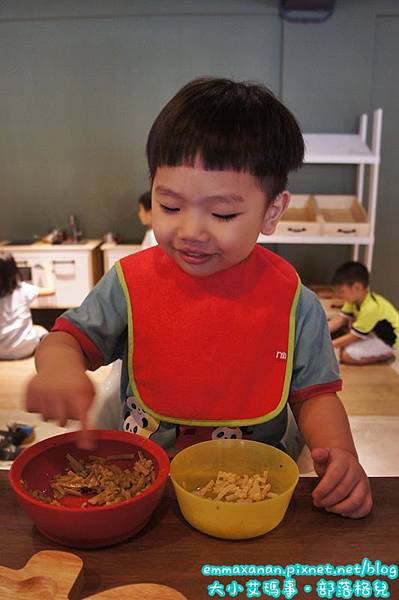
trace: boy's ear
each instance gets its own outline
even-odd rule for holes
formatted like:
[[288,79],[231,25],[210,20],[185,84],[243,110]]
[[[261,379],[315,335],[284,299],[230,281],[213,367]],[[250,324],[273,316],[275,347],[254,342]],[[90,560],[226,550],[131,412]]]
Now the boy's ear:
[[358,294],[364,292],[366,288],[365,287],[363,283],[359,281],[355,281],[352,285],[351,287],[352,291]]
[[267,208],[263,222],[261,232],[266,235],[270,235],[273,234],[278,223],[288,206],[290,199],[290,193],[286,190],[277,195]]

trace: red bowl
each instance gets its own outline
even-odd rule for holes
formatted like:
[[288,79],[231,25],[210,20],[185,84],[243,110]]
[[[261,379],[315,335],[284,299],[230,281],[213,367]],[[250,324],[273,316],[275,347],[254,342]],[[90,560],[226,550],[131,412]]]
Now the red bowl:
[[[126,432],[110,430],[94,430],[92,434],[96,446],[91,450],[84,450],[77,447],[76,442],[80,432],[73,432],[54,436],[31,446],[19,455],[12,465],[9,474],[9,481],[22,507],[43,535],[56,542],[67,546],[83,548],[95,548],[107,546],[120,542],[132,536],[145,526],[160,501],[165,488],[170,466],[167,454],[160,446],[146,438]],[[124,501],[102,506],[80,507],[85,498],[65,498],[62,506],[46,504],[30,495],[22,483],[22,479],[30,490],[50,491],[50,481],[54,475],[63,473],[69,464],[65,456],[69,453],[76,458],[86,460],[91,454],[102,457],[130,453],[138,455],[139,449],[144,457],[153,460],[156,476],[155,481],[137,496]],[[124,469],[129,467],[125,461],[113,461]]]

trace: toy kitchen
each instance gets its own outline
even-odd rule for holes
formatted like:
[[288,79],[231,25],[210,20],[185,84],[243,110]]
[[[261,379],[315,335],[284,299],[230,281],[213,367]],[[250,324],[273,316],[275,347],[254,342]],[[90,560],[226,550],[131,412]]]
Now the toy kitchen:
[[61,230],[54,230],[40,239],[8,240],[0,241],[0,251],[9,252],[13,255],[23,279],[37,286],[46,292],[32,303],[32,308],[66,308],[80,305],[83,300],[102,275],[101,240],[82,239],[80,233],[77,228],[72,228],[72,234],[66,234]]

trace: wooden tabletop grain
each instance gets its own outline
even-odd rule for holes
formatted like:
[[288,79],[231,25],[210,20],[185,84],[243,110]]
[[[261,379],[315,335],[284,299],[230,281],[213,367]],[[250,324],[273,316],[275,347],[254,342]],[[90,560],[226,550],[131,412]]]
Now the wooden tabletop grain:
[[[359,520],[351,520],[313,508],[310,494],[318,480],[311,478],[301,478],[285,518],[276,529],[259,538],[242,541],[224,541],[207,536],[191,528],[181,516],[170,485],[161,504],[144,530],[130,540],[116,546],[99,550],[81,550],[62,547],[46,539],[37,531],[18,504],[8,484],[7,472],[0,472],[0,564],[15,569],[21,568],[33,554],[45,549],[68,550],[80,556],[84,562],[84,580],[80,598],[114,587],[132,583],[149,582],[168,585],[177,589],[190,600],[200,600],[209,598],[207,586],[217,580],[225,586],[234,579],[243,585],[244,591],[238,594],[238,598],[257,597],[247,595],[247,583],[253,576],[234,577],[206,576],[200,572],[204,565],[285,565],[298,563],[303,565],[324,564],[341,565],[361,563],[363,558],[391,565],[399,563],[399,478],[371,478],[374,506],[371,515]],[[316,583],[321,577],[294,576],[298,592],[296,599],[317,598]],[[376,579],[385,580],[392,599],[399,598],[399,580],[370,574],[366,579],[371,582]],[[305,584],[313,585],[313,592],[302,591]],[[324,579],[336,581],[341,578],[324,576]],[[262,583],[271,577],[255,577]],[[260,587],[261,598],[267,598]],[[230,597],[230,587],[224,597]],[[351,577],[352,582],[360,577]],[[223,597],[215,593],[214,598]]]

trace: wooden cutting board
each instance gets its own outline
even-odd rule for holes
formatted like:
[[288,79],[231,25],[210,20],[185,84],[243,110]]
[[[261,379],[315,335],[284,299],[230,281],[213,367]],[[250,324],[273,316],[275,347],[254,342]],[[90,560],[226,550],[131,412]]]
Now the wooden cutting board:
[[0,566],[0,600],[16,599],[43,600],[67,600],[70,592],[76,581],[81,578],[83,562],[79,557],[69,552],[51,551],[47,550],[34,554],[21,570],[14,570]]
[[[67,600],[73,598],[81,598],[79,592],[82,582],[83,562],[77,555],[67,552],[45,550],[34,555],[21,570],[15,570],[0,566],[0,600]],[[188,599],[176,590],[167,586],[149,583],[142,583],[122,586],[101,592],[86,598],[86,600],[110,600],[114,599],[125,600],[186,600]]]
[[141,583],[139,584],[132,584],[111,589],[85,598],[84,600],[159,600],[186,600],[188,599],[172,587],[162,585],[149,583]]

